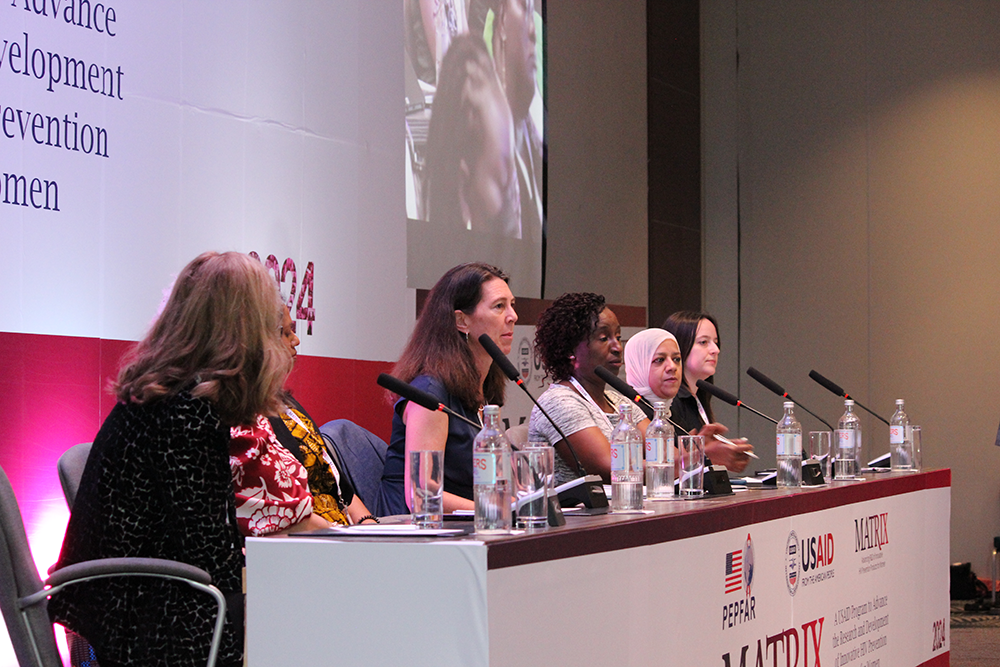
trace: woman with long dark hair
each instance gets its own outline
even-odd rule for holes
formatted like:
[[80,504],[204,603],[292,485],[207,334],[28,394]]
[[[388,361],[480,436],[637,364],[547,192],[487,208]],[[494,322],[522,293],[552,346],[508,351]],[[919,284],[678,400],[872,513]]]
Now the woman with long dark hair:
[[[408,343],[392,372],[398,378],[437,397],[441,403],[475,422],[480,422],[481,407],[486,404],[503,405],[506,378],[479,342],[479,337],[485,332],[505,354],[510,352],[517,317],[507,275],[496,267],[479,262],[460,265],[449,270],[431,290]],[[445,451],[444,474],[444,512],[473,508],[472,444],[478,430],[441,412],[432,412],[400,397],[395,403],[391,437],[375,513],[381,516],[408,513],[410,507],[407,458],[409,451],[439,449]]]
[[[683,367],[683,382],[671,405],[672,419],[690,432],[700,432],[711,424],[719,428],[720,434],[729,430],[716,423],[711,404],[711,394],[697,387],[697,381],[702,380],[710,382],[715,373],[721,347],[716,320],[710,314],[694,311],[678,311],[668,317],[662,328],[675,336],[679,346]],[[746,468],[753,447],[744,438],[733,440],[733,446],[709,436],[705,442],[705,453],[713,462],[739,473]]]

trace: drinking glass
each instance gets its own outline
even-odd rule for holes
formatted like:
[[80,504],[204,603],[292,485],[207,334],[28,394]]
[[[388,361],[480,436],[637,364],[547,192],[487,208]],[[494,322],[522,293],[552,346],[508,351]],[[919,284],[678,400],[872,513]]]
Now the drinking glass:
[[680,474],[679,493],[681,497],[690,499],[697,498],[703,495],[704,444],[704,436],[698,436],[682,435],[677,438],[680,460]]
[[410,452],[410,483],[412,510],[412,524],[424,528],[443,528],[443,480],[444,450],[418,450]]

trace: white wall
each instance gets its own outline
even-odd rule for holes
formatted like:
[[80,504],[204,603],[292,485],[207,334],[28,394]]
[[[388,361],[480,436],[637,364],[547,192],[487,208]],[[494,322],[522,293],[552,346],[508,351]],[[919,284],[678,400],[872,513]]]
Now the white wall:
[[[919,12],[908,2],[823,2],[702,0],[704,168],[705,305],[721,318],[724,354],[718,382],[769,413],[780,413],[780,401],[744,374],[750,365],[772,376],[804,404],[833,422],[843,410],[841,402],[806,377],[809,369],[819,370],[885,417],[892,412],[892,399],[905,397],[911,420],[924,426],[924,465],[953,468],[952,560],[971,561],[978,574],[989,574],[987,559],[993,536],[1000,534],[1000,449],[994,446],[1000,414],[998,323],[1000,319],[1000,69],[1000,4],[988,0],[921,3]],[[726,406],[721,418],[755,440],[767,459],[773,461],[773,427],[751,415],[738,417]],[[870,417],[865,420],[866,456],[885,452],[888,440],[886,425]],[[806,416],[806,430],[819,425]]]

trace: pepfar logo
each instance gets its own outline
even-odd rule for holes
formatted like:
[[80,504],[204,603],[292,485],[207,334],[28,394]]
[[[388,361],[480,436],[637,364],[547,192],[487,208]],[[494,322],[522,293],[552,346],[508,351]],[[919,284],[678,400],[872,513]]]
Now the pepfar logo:
[[742,548],[725,553],[724,585],[725,595],[744,593],[742,596],[732,598],[733,601],[723,605],[722,613],[723,629],[729,628],[755,619],[755,598],[752,593],[754,574],[754,551],[751,537],[749,533]]
[[751,596],[751,587],[753,582],[754,566],[754,556],[752,540],[749,533],[743,548],[726,553],[725,570],[725,593],[727,594],[744,590],[747,597]]

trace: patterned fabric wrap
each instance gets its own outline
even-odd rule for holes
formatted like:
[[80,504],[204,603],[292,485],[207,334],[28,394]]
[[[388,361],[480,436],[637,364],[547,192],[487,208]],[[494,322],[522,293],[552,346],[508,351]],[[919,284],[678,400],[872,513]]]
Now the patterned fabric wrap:
[[282,421],[297,443],[301,454],[297,458],[304,464],[308,474],[308,483],[313,499],[313,512],[334,524],[348,525],[348,520],[344,512],[345,507],[341,498],[339,473],[329,455],[314,423],[304,412],[290,405],[281,415]]
[[306,470],[293,455],[280,445],[266,417],[259,415],[252,426],[231,427],[229,451],[231,468],[236,501],[236,514],[241,533],[250,536],[261,536],[287,529],[309,516],[313,507]]

